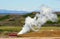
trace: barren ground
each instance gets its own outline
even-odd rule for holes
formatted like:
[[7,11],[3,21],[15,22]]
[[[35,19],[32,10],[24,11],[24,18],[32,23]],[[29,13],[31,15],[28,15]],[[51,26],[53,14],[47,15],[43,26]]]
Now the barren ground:
[[37,32],[33,32],[21,35],[18,36],[23,37],[60,37],[60,30],[52,30],[50,31],[45,31]]
[[10,36],[7,38],[8,37],[4,38],[0,38],[1,39],[60,39],[60,30],[53,30],[49,31],[45,31],[37,32],[33,32],[21,35],[17,36]]
[[20,38],[0,38],[1,39],[60,39],[60,37],[26,37],[22,38],[18,37]]

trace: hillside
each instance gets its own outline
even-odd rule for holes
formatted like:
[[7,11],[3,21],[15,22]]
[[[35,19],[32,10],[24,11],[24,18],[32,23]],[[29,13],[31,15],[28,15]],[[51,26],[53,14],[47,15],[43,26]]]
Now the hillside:
[[[21,15],[11,14],[3,16],[0,16],[0,26],[23,26],[24,24],[25,19],[28,15],[29,16],[33,18],[36,13],[37,12],[31,12],[33,13],[24,14],[26,15]],[[58,14],[59,20],[57,23],[48,22],[45,24],[46,26],[49,25],[56,25],[60,26],[60,12],[54,12]]]
[[[0,16],[0,26],[20,26],[24,24],[25,17],[29,16],[27,14],[25,15],[20,15],[12,14],[8,14],[10,15]],[[29,15],[30,15],[30,14],[29,13]]]

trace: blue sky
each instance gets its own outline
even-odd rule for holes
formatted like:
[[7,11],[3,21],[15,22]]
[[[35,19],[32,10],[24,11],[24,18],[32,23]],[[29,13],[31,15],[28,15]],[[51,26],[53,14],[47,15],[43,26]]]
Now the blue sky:
[[56,11],[60,11],[60,0],[0,0],[0,9],[1,9],[14,10],[19,10],[30,11],[39,10],[39,9],[42,4],[46,5],[50,7]]

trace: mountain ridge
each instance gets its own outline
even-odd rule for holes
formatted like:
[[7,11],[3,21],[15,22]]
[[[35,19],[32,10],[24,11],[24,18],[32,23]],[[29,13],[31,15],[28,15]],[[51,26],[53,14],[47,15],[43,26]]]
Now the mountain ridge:
[[22,11],[12,10],[8,10],[0,9],[0,14],[22,14],[20,15],[26,14],[31,12],[26,11]]

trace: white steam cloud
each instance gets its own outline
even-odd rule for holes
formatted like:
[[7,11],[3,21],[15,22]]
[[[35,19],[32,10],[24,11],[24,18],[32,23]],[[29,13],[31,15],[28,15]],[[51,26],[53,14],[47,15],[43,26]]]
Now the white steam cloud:
[[46,6],[42,6],[40,10],[40,13],[36,13],[35,17],[34,18],[28,17],[30,16],[26,17],[25,22],[25,24],[22,29],[18,34],[19,35],[20,34],[24,34],[30,31],[30,30],[35,31],[36,31],[36,32],[40,30],[41,26],[43,25],[48,21],[57,22],[58,19],[56,14],[52,12],[54,11],[50,8]]

